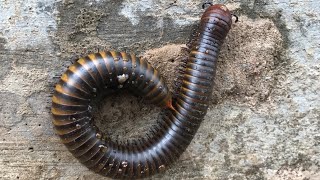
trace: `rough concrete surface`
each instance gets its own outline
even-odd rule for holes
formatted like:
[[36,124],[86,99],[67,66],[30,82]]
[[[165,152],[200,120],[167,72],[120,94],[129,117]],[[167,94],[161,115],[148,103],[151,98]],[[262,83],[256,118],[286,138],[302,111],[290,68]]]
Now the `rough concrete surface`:
[[[240,18],[240,22],[234,24],[221,51],[210,109],[190,146],[176,163],[162,175],[156,175],[153,179],[297,179],[320,179],[320,44],[320,3],[316,0],[231,0],[227,1],[219,0],[214,3],[224,3]],[[105,0],[44,0],[40,1],[34,0],[16,1],[0,0],[0,136],[0,179],[105,179],[89,171],[76,160],[60,142],[52,127],[50,112],[50,99],[53,88],[60,75],[78,56],[104,49],[124,50],[134,52],[144,57],[160,71],[172,90],[176,72],[184,53],[181,49],[187,41],[202,12],[201,5],[204,1],[198,0],[171,1],[167,0],[123,0],[119,1]],[[124,92],[112,97],[106,97],[103,102],[95,106],[95,115],[96,123],[103,131],[120,140],[141,137],[156,120],[159,115],[159,108],[148,105],[142,100]]]

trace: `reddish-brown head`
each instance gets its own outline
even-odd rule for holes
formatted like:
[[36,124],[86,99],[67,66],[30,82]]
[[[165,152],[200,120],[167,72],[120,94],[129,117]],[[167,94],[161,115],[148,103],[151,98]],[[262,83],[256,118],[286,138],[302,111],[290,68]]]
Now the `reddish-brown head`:
[[201,19],[206,19],[206,18],[214,16],[224,21],[231,26],[232,22],[232,16],[230,12],[226,6],[222,4],[216,4],[208,7],[204,13]]

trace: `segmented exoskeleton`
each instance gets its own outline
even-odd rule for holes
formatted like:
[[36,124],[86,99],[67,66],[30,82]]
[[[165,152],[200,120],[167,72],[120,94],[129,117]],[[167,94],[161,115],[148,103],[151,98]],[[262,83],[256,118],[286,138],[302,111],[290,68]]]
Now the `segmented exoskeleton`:
[[[130,179],[147,177],[164,170],[178,158],[190,143],[201,123],[207,111],[209,99],[212,93],[213,82],[219,50],[231,26],[231,14],[224,5],[213,5],[208,7],[202,16],[198,32],[192,40],[190,46],[190,53],[183,72],[177,94],[173,100],[167,87],[156,70],[147,62],[139,59],[131,54],[121,53],[110,51],[91,54],[78,60],[75,64],[71,65],[62,76],[60,81],[56,86],[52,101],[53,124],[62,141],[76,158],[90,169],[104,176],[115,178],[126,178]],[[92,119],[90,102],[96,95],[109,90],[109,89],[128,88],[153,103],[161,107],[166,108],[166,112],[151,131],[151,136],[143,138],[128,144],[121,144],[105,137],[93,124]]]

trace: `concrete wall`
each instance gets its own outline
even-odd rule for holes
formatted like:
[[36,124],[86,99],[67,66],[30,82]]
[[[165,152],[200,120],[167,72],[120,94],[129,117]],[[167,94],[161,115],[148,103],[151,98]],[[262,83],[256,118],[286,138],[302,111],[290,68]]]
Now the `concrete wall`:
[[[160,179],[315,179],[320,179],[320,122],[320,54],[319,42],[320,36],[320,3],[316,0],[301,1],[297,0],[232,0],[226,1],[220,0],[213,2],[224,3],[235,13],[239,15],[240,21],[232,27],[221,53],[215,87],[209,111],[203,123],[191,144],[176,164],[163,174],[153,178]],[[196,25],[202,12],[201,5],[204,1],[196,0],[173,1],[165,0],[124,0],[120,1],[104,0],[44,0],[40,1],[32,0],[0,0],[0,162],[0,179],[103,179],[80,164],[59,141],[53,130],[50,113],[51,93],[60,75],[77,56],[104,49],[127,50],[141,55],[160,70],[171,88],[175,76],[174,67],[180,64],[176,58],[184,55],[179,51],[187,41],[194,25]],[[144,105],[144,101],[127,94],[106,98],[102,104],[96,106],[96,123],[114,138],[123,139],[140,137],[155,122],[159,112],[157,108]]]

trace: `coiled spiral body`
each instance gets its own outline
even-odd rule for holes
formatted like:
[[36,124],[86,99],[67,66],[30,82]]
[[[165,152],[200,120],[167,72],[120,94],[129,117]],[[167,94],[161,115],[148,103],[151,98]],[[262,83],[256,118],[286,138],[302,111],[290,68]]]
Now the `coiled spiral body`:
[[[198,33],[192,41],[192,46],[181,81],[177,97],[172,100],[171,94],[159,74],[150,64],[131,55],[111,51],[92,54],[80,59],[63,74],[60,81],[56,86],[52,101],[53,124],[62,141],[76,158],[87,167],[99,174],[113,178],[126,178],[131,179],[147,177],[163,171],[179,157],[191,142],[207,111],[209,98],[212,92],[213,82],[219,50],[231,26],[231,14],[224,5],[213,5],[208,8],[202,16]],[[94,125],[92,119],[90,102],[97,94],[121,87],[131,90],[145,98],[154,104],[167,109],[165,114],[151,130],[151,136],[129,143],[119,143],[105,137]]]

